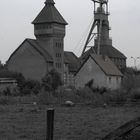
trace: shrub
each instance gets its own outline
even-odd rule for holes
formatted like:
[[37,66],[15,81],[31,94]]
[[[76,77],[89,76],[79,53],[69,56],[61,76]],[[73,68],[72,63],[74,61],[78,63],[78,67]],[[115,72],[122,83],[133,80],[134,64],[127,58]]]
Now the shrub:
[[120,104],[121,105],[125,103],[127,99],[127,94],[124,93],[124,92],[117,90],[116,91],[112,91],[108,92],[103,95],[104,99],[104,101],[108,104],[113,104],[111,103]]
[[137,93],[133,94],[133,99],[139,100],[140,98],[140,93]]
[[75,102],[75,103],[79,101],[79,97],[76,93],[76,90],[74,88],[70,89],[72,88],[67,88],[61,87],[55,92],[54,96],[57,98],[57,102],[61,104],[65,102],[66,101],[70,101]]
[[3,89],[3,93],[5,96],[9,96],[13,94],[12,93],[9,87],[7,87],[4,91]]
[[86,104],[98,105],[103,104],[102,96],[98,93],[91,92],[93,91],[90,88],[86,87],[84,88],[82,88],[77,90],[73,88],[72,89],[68,88],[69,89],[65,88],[59,88],[61,89],[57,90],[56,95],[58,99],[59,103],[61,103],[61,104],[65,102],[66,101],[71,101],[75,103]]
[[34,94],[38,94],[41,88],[41,86],[40,82],[34,80],[28,79],[29,80],[25,80],[22,84],[21,92],[23,95]]
[[53,96],[51,92],[45,91],[43,88],[38,95],[38,103],[40,104],[47,105],[56,103],[57,99]]
[[10,96],[0,96],[0,105],[4,105],[15,104],[16,102],[16,100]]
[[45,76],[42,80],[42,85],[46,91],[51,92],[55,92],[57,88],[61,85],[62,85],[62,83],[60,75],[57,71],[53,69],[54,70],[52,70],[47,74]]
[[132,90],[130,97],[133,101],[133,99],[136,100],[140,100],[140,89],[134,89],[136,90]]
[[128,92],[129,92],[134,88],[135,84],[135,78],[133,74],[129,74],[125,75],[125,76],[122,83],[122,88],[126,90]]
[[84,87],[86,88],[81,88],[81,89],[77,91],[77,93],[80,97],[80,99],[81,99],[83,103],[96,105],[100,105],[103,104],[103,99],[101,94],[98,93],[100,92],[93,92],[90,88]]

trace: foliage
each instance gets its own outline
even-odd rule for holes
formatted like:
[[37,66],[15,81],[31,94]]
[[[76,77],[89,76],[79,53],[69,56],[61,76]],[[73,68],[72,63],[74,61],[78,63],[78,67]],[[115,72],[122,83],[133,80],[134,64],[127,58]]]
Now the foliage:
[[3,92],[4,95],[7,96],[11,96],[12,95],[11,91],[9,87],[7,87]]
[[38,94],[41,88],[41,86],[40,82],[39,82],[35,80],[28,79],[21,82],[24,82],[22,83],[21,84],[20,90],[23,95],[34,94]]
[[42,85],[46,91],[51,92],[51,91],[55,92],[57,88],[61,85],[62,85],[62,83],[60,75],[57,71],[53,69],[53,71],[52,69],[49,73],[48,72],[42,80]]
[[122,88],[124,89],[129,93],[131,93],[132,90],[137,89],[140,85],[140,72],[139,71],[132,68],[127,68],[125,72],[122,84]]
[[72,101],[73,103],[82,104],[86,104],[99,105],[103,104],[102,96],[99,93],[95,92],[94,92],[88,87],[81,88],[77,90],[78,89],[71,88],[73,89],[68,88],[64,88],[62,87],[58,89],[56,93],[56,96],[58,100],[58,103],[62,104],[63,103],[66,101]]
[[115,91],[111,91],[104,94],[103,95],[103,96],[105,103],[110,104],[112,104],[113,103],[122,105],[123,104],[127,101],[127,96],[126,92],[121,91],[117,90]]
[[15,72],[11,71],[10,71],[6,68],[2,68],[4,69],[0,69],[0,78],[13,78],[17,80],[18,85],[20,89],[22,88],[22,84],[23,84],[25,80],[24,76],[20,73]]
[[140,88],[135,89],[137,88],[134,89],[132,90],[130,95],[129,96],[130,99],[133,100],[140,100]]
[[0,62],[0,70],[4,68],[4,64],[2,64],[1,60]]
[[[27,81],[21,73],[19,73],[11,71],[7,70],[9,69],[4,68],[0,70],[0,77],[3,78],[12,78],[17,80],[17,85],[19,89],[19,90],[23,96],[24,95],[30,94],[32,93],[37,94],[39,91],[41,87],[41,86],[40,82],[39,82],[35,80],[27,79]],[[12,94],[7,92],[9,92],[7,88],[4,92],[6,92],[3,94]]]
[[128,74],[126,76],[125,74],[122,84],[122,88],[126,90],[128,92],[130,92],[134,87],[135,83],[135,79],[134,75]]
[[89,81],[84,85],[90,88],[92,88],[93,84],[93,79]]
[[41,104],[45,105],[54,104],[57,100],[52,94],[51,92],[45,91],[43,88],[38,95],[38,103]]
[[0,105],[4,105],[15,104],[16,102],[15,98],[13,98],[10,96],[0,96]]

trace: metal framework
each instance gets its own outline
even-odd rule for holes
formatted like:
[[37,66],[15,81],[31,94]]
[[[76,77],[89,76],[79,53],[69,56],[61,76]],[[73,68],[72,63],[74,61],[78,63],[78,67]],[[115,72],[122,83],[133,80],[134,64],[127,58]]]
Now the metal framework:
[[[94,3],[94,18],[95,18],[89,33],[83,49],[82,54],[83,55],[86,49],[90,47],[88,46],[91,41],[95,36],[97,34],[98,40],[98,45],[97,54],[100,54],[100,45],[101,37],[102,25],[104,18],[100,15],[98,14],[100,14],[98,10],[96,9],[100,8],[98,9],[103,9],[106,11],[102,11],[105,13],[102,13],[106,16],[107,16],[109,15],[108,10],[108,0],[92,0]],[[97,27],[97,33],[92,32],[94,31],[95,27]],[[98,4],[98,8],[97,6]],[[105,9],[104,8],[105,6]]]

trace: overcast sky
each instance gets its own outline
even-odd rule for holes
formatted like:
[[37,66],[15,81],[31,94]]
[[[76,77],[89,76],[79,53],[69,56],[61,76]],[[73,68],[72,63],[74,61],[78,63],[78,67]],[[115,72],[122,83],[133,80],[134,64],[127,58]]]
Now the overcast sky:
[[[41,10],[44,6],[44,0],[0,0],[0,29],[1,27],[0,34],[0,59],[3,63],[8,59],[12,52],[23,42],[25,38],[34,38],[33,26],[31,23]],[[134,65],[134,61],[129,57],[133,56],[135,58],[140,56],[140,1],[138,0],[132,1],[134,0],[109,0],[109,11],[111,14],[109,17],[110,25],[112,29],[110,33],[110,37],[112,37],[113,41],[113,46],[115,47],[126,55],[128,59],[127,60],[129,66]],[[93,2],[90,0],[55,0],[55,6],[60,12],[68,23],[66,29],[65,46],[65,50],[70,51],[74,51],[75,55],[80,55],[84,45],[87,36],[91,21],[93,20]],[[137,60],[137,65],[140,65],[140,60]]]

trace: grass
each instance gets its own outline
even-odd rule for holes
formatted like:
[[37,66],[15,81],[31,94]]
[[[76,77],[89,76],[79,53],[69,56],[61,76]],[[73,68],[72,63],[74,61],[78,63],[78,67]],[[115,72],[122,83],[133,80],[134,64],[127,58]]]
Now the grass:
[[[86,105],[78,105],[74,107],[69,108],[56,105],[55,107],[54,105],[55,110],[54,133],[54,140],[98,140],[104,136],[124,123],[140,115],[140,108],[139,106],[135,107],[106,107],[108,108],[90,106]],[[31,104],[16,104],[14,105],[0,105],[0,139],[3,140],[45,140],[46,130],[46,111],[50,106],[43,105],[39,107],[39,109],[35,106]]]
[[[51,106],[52,102],[55,109],[54,134],[54,140],[99,140],[112,131],[126,122],[136,117],[140,117],[140,106],[131,106],[130,102],[121,106],[114,106],[116,107],[111,106],[111,102],[120,103],[125,103],[127,95],[123,94],[124,93],[118,91],[112,92],[108,92],[102,95],[97,93],[95,93],[88,89],[82,89],[78,91],[72,90],[61,90],[56,94],[51,94],[43,91],[37,96],[30,95],[26,96],[0,96],[0,140],[46,140],[46,110]],[[73,107],[66,107],[62,104],[68,100],[72,101],[77,104]],[[139,97],[139,90],[138,92],[134,92],[130,99],[135,97]],[[32,104],[36,101],[38,105]],[[108,104],[104,106],[104,103]]]

